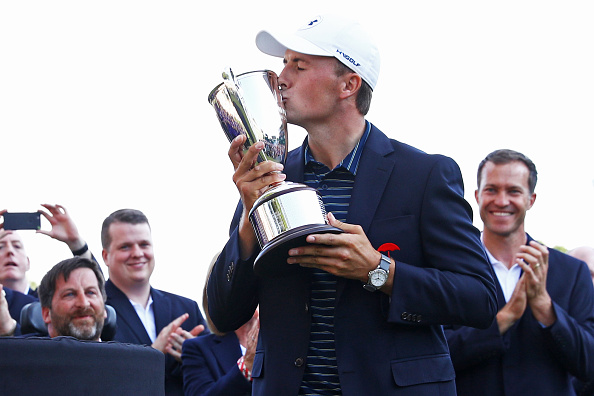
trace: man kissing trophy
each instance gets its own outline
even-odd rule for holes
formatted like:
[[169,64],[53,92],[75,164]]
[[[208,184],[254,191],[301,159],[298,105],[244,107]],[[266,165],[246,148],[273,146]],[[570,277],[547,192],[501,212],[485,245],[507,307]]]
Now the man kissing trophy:
[[[244,146],[244,151],[257,142],[262,141],[266,147],[259,153],[258,162],[269,160],[284,164],[287,156],[288,143],[286,115],[278,82],[278,77],[273,71],[267,70],[248,72],[235,76],[229,67],[222,74],[224,82],[215,87],[209,95],[208,100],[215,110],[222,128],[230,142],[241,133],[247,136]],[[249,214],[249,219],[262,249],[254,263],[254,269],[260,276],[272,276],[285,275],[299,267],[286,264],[287,253],[289,249],[308,244],[305,240],[308,234],[339,233],[343,231],[327,224],[325,206],[316,190],[303,184],[290,182],[282,182],[270,186],[255,203]]]

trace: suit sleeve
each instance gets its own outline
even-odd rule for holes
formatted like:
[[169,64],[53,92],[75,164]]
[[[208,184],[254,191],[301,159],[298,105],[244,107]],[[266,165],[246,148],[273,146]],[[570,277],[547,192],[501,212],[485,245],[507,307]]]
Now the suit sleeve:
[[505,343],[503,338],[500,334],[498,325],[495,319],[488,329],[479,329],[461,326],[446,326],[444,329],[445,333],[451,353],[451,359],[457,373],[469,367],[472,367],[492,358],[503,354],[505,350]]
[[[594,291],[588,270],[584,265],[571,275],[573,279],[564,278],[559,281],[563,283],[562,287],[571,290],[569,300],[563,304],[569,308],[565,309],[553,299],[554,310],[557,316],[557,321],[549,327],[544,327],[536,321],[529,311],[503,335],[499,335],[499,330],[496,321],[486,330],[479,330],[467,327],[446,327],[445,332],[455,368],[458,372],[479,365],[481,362],[503,354],[510,355],[509,337],[514,334],[516,338],[521,337],[530,337],[529,339],[521,338],[523,343],[533,342],[540,343],[538,347],[551,352],[555,357],[554,361],[562,364],[569,373],[584,381],[594,381]],[[557,265],[562,266],[567,265],[564,261],[558,261]],[[569,268],[565,273],[573,272]]]
[[405,313],[413,313],[420,324],[464,325],[481,328],[486,328],[490,326],[496,313],[496,293],[492,270],[480,241],[480,233],[472,224],[472,211],[464,196],[462,177],[457,164],[450,158],[439,156],[439,160],[434,163],[426,179],[422,200],[418,231],[421,247],[421,256],[416,263],[396,262],[393,289],[390,307],[390,321],[411,324],[405,317]]
[[220,332],[229,332],[235,330],[251,319],[258,304],[257,297],[257,279],[253,269],[253,264],[258,252],[248,260],[241,260],[237,225],[242,212],[242,205],[240,201],[231,225],[230,238],[220,254],[212,270],[207,286],[207,290],[209,314],[211,319]]
[[554,309],[558,320],[548,328],[543,329],[548,346],[565,366],[570,373],[583,380],[594,380],[594,292],[589,271],[584,263],[579,268],[572,286],[566,285],[572,292],[567,312],[553,300]]
[[210,368],[211,364],[217,365],[216,357],[211,355],[207,359],[207,355],[196,341],[188,340],[183,344],[182,363],[184,390],[184,395],[189,396],[230,396],[247,394],[251,388],[251,383],[246,380],[236,364],[228,368],[224,375],[218,378],[214,375]]

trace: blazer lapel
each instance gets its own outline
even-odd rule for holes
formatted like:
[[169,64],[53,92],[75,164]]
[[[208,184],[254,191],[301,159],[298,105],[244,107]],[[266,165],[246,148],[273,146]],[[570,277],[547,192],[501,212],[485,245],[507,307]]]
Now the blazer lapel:
[[175,318],[170,318],[172,310],[171,306],[171,302],[162,292],[151,287],[151,294],[153,301],[153,310],[155,319],[155,323],[157,334],[165,327]]
[[124,324],[128,327],[131,334],[133,334],[136,340],[124,340],[127,342],[133,342],[140,343],[151,346],[152,342],[138,315],[126,295],[109,280],[106,283],[106,291],[108,296],[107,303],[116,309],[118,322]]
[[387,156],[394,151],[390,140],[376,128],[373,125],[361,157],[357,171],[356,178],[351,197],[347,219],[347,223],[360,225],[366,233],[368,231],[390,176],[395,167],[395,160]]
[[286,180],[292,182],[299,183],[303,183],[304,179],[304,170],[305,166],[304,159],[304,149],[307,141],[307,137],[303,143],[301,147],[291,151],[288,155],[284,171],[287,176]]

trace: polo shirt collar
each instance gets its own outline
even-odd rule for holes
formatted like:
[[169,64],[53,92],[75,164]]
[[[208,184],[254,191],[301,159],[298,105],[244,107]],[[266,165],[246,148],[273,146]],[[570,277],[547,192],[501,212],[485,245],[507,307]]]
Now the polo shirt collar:
[[[371,128],[371,124],[366,120],[366,125],[364,133],[359,141],[350,153],[337,165],[335,169],[339,169],[341,167],[352,173],[354,175],[356,175],[357,170],[362,153],[366,142],[369,136]],[[308,142],[306,142],[304,153],[304,159],[306,167],[310,163],[320,163],[316,161],[310,151]]]

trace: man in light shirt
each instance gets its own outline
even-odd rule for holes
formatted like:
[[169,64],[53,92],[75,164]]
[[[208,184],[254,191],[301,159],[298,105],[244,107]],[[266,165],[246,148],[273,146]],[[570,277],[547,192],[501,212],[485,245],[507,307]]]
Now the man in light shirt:
[[454,326],[447,328],[446,333],[455,369],[458,395],[519,395],[524,394],[547,395],[574,395],[573,376],[585,381],[594,378],[594,291],[586,264],[535,241],[525,230],[525,216],[535,203],[537,174],[535,164],[523,154],[510,150],[497,150],[486,157],[478,167],[478,188],[475,193],[484,227],[482,241],[495,273],[498,298],[498,312],[492,326],[485,330]]

